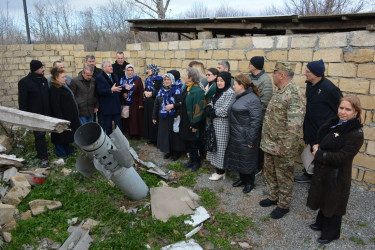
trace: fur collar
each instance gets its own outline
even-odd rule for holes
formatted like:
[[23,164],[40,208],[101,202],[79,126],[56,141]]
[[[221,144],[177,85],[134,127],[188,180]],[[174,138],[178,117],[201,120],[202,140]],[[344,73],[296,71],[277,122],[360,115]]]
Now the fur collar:
[[63,84],[52,78],[50,80],[51,85],[57,88],[61,88]]

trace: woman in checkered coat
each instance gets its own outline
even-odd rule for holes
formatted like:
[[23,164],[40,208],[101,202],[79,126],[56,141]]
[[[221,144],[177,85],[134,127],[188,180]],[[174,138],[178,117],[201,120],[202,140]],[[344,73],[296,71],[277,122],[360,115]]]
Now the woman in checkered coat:
[[205,112],[208,118],[213,121],[215,131],[217,146],[217,152],[211,152],[207,151],[207,160],[216,168],[216,172],[211,175],[212,176],[208,178],[215,181],[225,177],[224,162],[224,157],[228,141],[229,134],[228,113],[228,108],[232,99],[234,92],[231,88],[231,74],[227,72],[220,72],[217,78],[215,93],[211,101],[206,108]]

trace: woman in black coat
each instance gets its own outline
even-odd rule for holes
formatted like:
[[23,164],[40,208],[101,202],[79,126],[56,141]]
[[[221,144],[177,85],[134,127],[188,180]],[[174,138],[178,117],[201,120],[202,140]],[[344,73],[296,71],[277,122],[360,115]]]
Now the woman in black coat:
[[244,193],[248,193],[254,188],[255,174],[255,170],[257,166],[258,153],[261,133],[260,129],[262,120],[262,106],[259,98],[260,94],[257,86],[251,83],[249,76],[244,74],[240,74],[235,77],[233,87],[235,94],[229,109],[229,140],[226,153],[225,164],[225,169],[239,171],[240,179],[232,184],[233,187],[245,186],[243,190]]
[[353,158],[358,152],[363,143],[364,138],[362,129],[361,118],[361,107],[359,99],[353,95],[349,95],[341,98],[338,110],[338,117],[332,118],[322,125],[318,132],[317,140],[319,144],[313,145],[314,165],[314,173],[307,201],[307,205],[314,210],[320,209],[316,218],[316,222],[309,227],[314,230],[321,230],[321,236],[318,240],[319,243],[325,244],[337,239],[340,237],[340,233],[342,217],[345,214],[350,192],[351,182],[351,175]]
[[65,158],[75,151],[70,147],[70,143],[74,142],[74,134],[77,129],[80,125],[78,107],[73,93],[67,85],[66,80],[65,74],[63,69],[53,68],[51,70],[51,86],[49,90],[50,100],[51,116],[57,118],[70,121],[70,129],[72,130],[67,130],[61,133],[51,133],[51,140],[55,146],[56,154],[60,157]]

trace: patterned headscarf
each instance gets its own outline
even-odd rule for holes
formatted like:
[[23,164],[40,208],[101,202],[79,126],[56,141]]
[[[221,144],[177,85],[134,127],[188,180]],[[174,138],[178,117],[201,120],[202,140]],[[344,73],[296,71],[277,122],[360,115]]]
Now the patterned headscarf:
[[[175,85],[175,79],[173,75],[174,74],[168,73],[166,74],[165,74],[162,76],[163,80],[163,89],[167,91],[169,91],[172,87],[173,86]],[[164,81],[167,76],[171,81],[171,85],[167,87],[167,86],[164,85]]]
[[128,64],[125,69],[125,75],[121,78],[120,83],[120,84],[124,89],[126,84],[130,86],[130,89],[126,91],[128,95],[126,99],[126,104],[131,104],[135,101],[132,99],[132,95],[134,90],[134,80],[136,80],[139,78],[135,73],[131,78],[126,74],[126,70],[129,68],[132,68],[134,71],[134,66],[130,64]]
[[157,97],[163,96],[163,99],[160,110],[160,114],[162,118],[166,118],[169,116],[174,117],[175,113],[175,110],[173,109],[169,111],[166,111],[165,106],[169,104],[175,104],[175,100],[173,96],[181,94],[182,92],[181,88],[179,86],[175,85],[175,79],[173,75],[174,74],[168,73],[163,75],[163,80],[167,77],[172,81],[171,86],[166,87],[163,82],[163,86],[159,91]]
[[151,69],[152,72],[152,76],[158,74],[160,71],[159,67],[155,64],[151,64],[147,66],[146,70],[146,74],[147,74],[147,70],[150,69]]

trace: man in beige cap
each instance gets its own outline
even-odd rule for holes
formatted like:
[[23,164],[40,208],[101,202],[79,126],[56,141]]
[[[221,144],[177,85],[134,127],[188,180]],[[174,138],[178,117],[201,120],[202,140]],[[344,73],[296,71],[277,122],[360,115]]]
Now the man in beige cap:
[[277,62],[272,76],[274,84],[277,88],[268,105],[263,122],[261,145],[260,146],[265,153],[264,174],[266,184],[269,191],[269,197],[259,202],[261,207],[268,207],[273,205],[277,205],[270,215],[271,219],[281,219],[289,210],[292,195],[294,180],[294,159],[298,152],[298,146],[301,135],[305,112],[305,99],[297,87],[293,82],[293,77],[296,63]]

